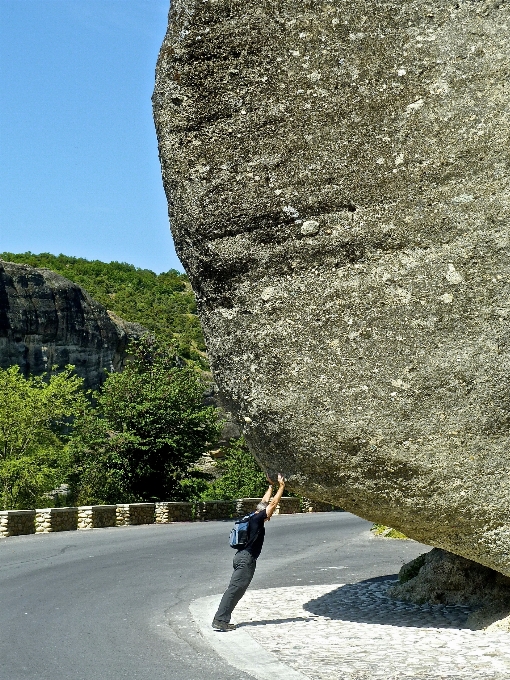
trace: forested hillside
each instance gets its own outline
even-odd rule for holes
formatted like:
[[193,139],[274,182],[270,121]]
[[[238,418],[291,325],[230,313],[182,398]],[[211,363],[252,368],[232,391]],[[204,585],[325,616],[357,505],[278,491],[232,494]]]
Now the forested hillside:
[[81,286],[96,300],[125,320],[140,323],[163,339],[176,341],[178,353],[185,358],[198,361],[203,367],[207,366],[203,336],[196,312],[195,298],[186,275],[173,270],[158,275],[149,270],[137,268],[132,265],[116,262],[105,263],[97,260],[92,261],[63,255],[56,256],[46,253],[37,255],[29,253],[16,254],[5,252],[0,254],[0,259],[10,262],[21,263],[40,268],[49,268]]

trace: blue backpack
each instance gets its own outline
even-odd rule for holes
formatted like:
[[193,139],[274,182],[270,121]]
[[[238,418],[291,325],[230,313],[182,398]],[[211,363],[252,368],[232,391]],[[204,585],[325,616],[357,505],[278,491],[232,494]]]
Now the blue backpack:
[[238,550],[242,550],[250,541],[249,530],[249,519],[256,513],[251,513],[235,520],[234,526],[230,533],[229,543],[231,547]]

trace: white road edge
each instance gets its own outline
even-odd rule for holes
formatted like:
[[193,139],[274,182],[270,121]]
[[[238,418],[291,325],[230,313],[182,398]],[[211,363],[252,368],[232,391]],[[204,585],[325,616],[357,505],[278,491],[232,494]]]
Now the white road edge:
[[268,652],[241,628],[227,632],[220,632],[213,630],[211,624],[222,594],[202,598],[192,601],[188,608],[203,637],[219,655],[234,667],[252,676],[258,680],[266,680],[270,677],[276,677],[280,680],[309,680],[308,676],[290,668],[278,661],[274,655]]

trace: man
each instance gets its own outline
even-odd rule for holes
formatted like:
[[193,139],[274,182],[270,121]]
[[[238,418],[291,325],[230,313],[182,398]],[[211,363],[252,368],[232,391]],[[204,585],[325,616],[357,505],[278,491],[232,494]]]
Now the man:
[[265,533],[264,523],[270,519],[276,508],[283,494],[285,486],[285,480],[282,475],[278,474],[279,489],[271,500],[273,484],[268,476],[269,487],[261,501],[256,507],[255,512],[249,521],[249,540],[243,549],[237,551],[233,561],[234,570],[228,587],[223,596],[213,620],[212,626],[215,630],[226,631],[235,630],[235,625],[230,623],[230,618],[235,607],[246,591],[253,577],[256,567],[256,561],[262,549]]

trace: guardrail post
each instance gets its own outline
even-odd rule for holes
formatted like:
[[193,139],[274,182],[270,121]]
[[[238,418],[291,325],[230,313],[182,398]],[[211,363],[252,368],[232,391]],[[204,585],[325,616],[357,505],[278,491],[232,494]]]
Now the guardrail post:
[[7,510],[5,511],[0,511],[0,537],[5,537],[22,535],[35,534],[35,522],[36,510]]
[[78,507],[65,507],[63,508],[53,508],[35,509],[35,515],[36,533],[48,533],[52,532],[76,530],[78,527]]
[[117,505],[92,505],[90,506],[80,506],[78,509],[78,529],[83,530],[95,528],[103,528],[116,526],[116,519]]
[[193,503],[189,502],[155,502],[155,519],[156,523],[166,523],[188,521],[193,521]]

